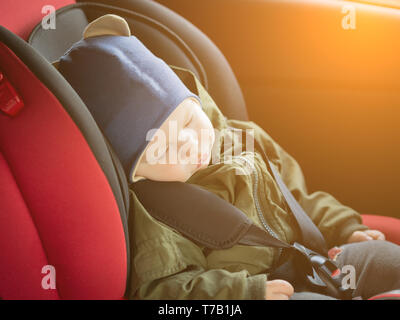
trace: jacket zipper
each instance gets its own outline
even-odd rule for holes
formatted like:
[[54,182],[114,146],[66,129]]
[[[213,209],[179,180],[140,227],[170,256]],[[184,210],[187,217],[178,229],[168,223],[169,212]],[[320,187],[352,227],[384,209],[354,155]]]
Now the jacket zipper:
[[[259,218],[265,230],[273,237],[279,240],[280,240],[278,236],[277,235],[268,224],[265,219],[261,208],[258,196],[258,186],[259,178],[257,170],[254,164],[252,164],[249,160],[242,156],[236,156],[233,158],[238,158],[244,160],[252,169],[253,174],[254,172],[253,192],[253,196],[255,204],[255,207]],[[282,253],[283,248],[277,248],[279,249],[278,256],[278,261]]]

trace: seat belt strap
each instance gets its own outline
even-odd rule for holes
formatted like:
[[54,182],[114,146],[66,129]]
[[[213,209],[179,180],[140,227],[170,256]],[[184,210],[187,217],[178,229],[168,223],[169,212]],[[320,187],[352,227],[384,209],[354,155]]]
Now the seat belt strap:
[[326,256],[327,256],[327,247],[326,242],[322,234],[311,219],[303,209],[297,201],[282,179],[278,171],[268,157],[257,141],[255,141],[265,160],[275,179],[275,180],[281,191],[299,226],[301,233],[302,240],[301,243],[307,247]]

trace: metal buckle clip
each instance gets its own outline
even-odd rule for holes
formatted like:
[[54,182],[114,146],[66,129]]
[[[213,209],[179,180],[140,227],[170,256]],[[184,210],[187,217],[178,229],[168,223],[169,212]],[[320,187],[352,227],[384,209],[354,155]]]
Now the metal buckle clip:
[[353,290],[349,288],[345,290],[342,286],[342,279],[343,277],[337,265],[331,260],[312,250],[311,250],[296,242],[292,245],[297,251],[307,258],[310,264],[311,273],[306,275],[311,286],[315,288],[317,292],[323,292],[328,295],[343,299],[351,299]]

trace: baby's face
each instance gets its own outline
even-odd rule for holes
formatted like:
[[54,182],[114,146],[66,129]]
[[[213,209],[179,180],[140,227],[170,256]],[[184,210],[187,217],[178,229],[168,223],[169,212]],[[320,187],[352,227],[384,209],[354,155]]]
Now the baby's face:
[[166,120],[160,128],[156,130],[154,135],[139,161],[135,176],[141,176],[151,180],[162,181],[179,181],[184,182],[190,178],[196,171],[207,166],[210,160],[212,148],[215,140],[214,129],[209,119],[202,109],[197,100],[190,98],[183,101]]

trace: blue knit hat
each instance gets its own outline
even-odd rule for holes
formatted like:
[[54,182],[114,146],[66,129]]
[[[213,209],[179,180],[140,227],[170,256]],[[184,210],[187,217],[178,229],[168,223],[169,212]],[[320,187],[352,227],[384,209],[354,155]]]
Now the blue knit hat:
[[201,100],[190,91],[166,63],[154,55],[134,36],[106,35],[84,38],[73,45],[59,60],[58,69],[79,95],[86,105],[118,156],[131,183],[136,164],[149,142],[145,139],[150,129],[159,128],[167,118],[183,100],[190,97]]

